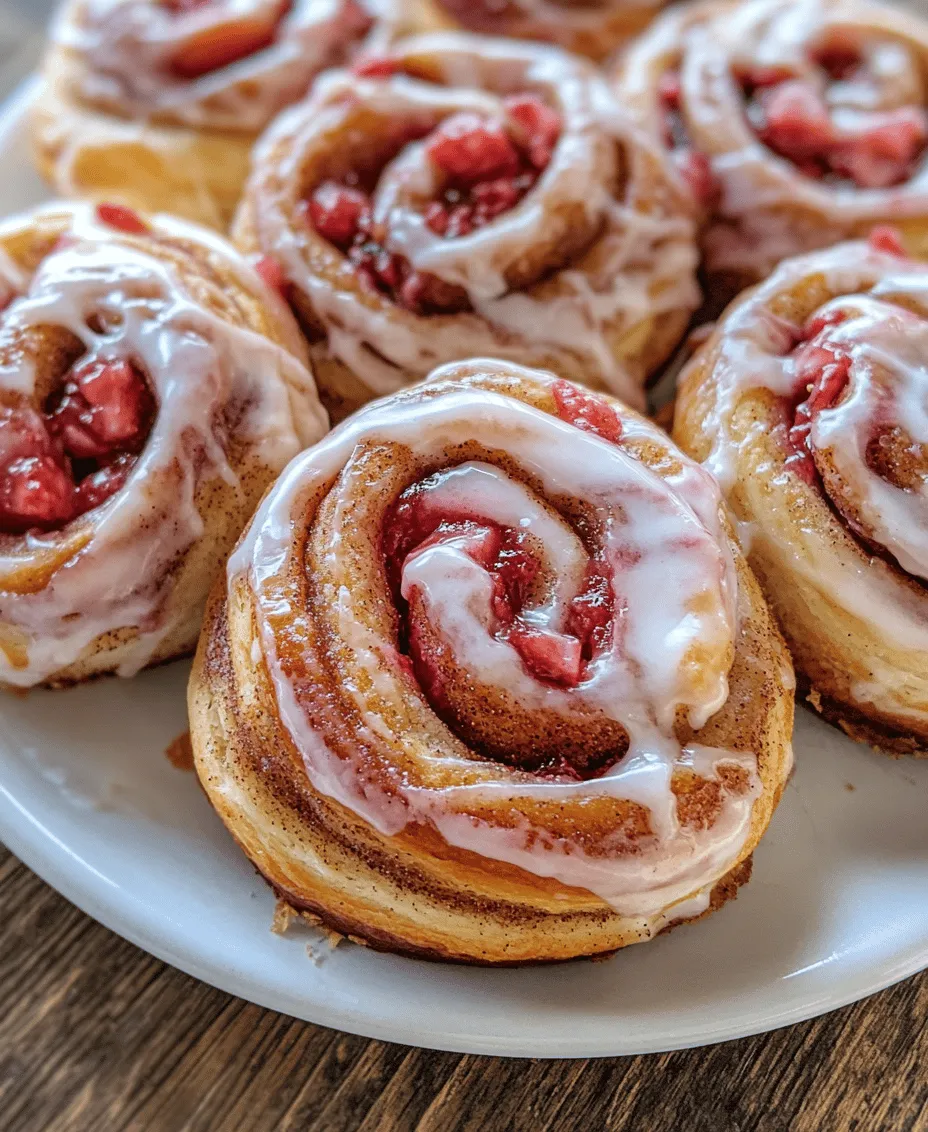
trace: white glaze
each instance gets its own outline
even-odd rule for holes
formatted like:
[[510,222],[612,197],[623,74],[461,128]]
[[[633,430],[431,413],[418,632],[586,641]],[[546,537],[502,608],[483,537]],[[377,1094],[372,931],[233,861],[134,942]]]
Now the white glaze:
[[[313,787],[350,808],[384,834],[397,834],[409,821],[429,819],[451,844],[596,893],[626,916],[651,916],[720,878],[736,861],[748,835],[753,804],[760,787],[753,753],[678,745],[672,730],[675,712],[682,708],[697,729],[725,703],[736,623],[737,582],[727,538],[721,526],[719,489],[707,474],[682,456],[667,478],[660,477],[617,446],[503,395],[458,387],[435,398],[380,402],[361,411],[290,465],[264,502],[228,566],[230,590],[246,580],[254,594],[258,631],[282,721],[300,752]],[[353,761],[336,756],[308,720],[278,661],[265,587],[286,570],[295,545],[293,525],[305,522],[306,499],[324,485],[334,506],[330,557],[339,555],[339,530],[352,522],[351,492],[333,481],[359,442],[401,443],[419,456],[434,456],[475,431],[486,445],[504,450],[552,496],[564,494],[593,503],[604,517],[603,549],[628,610],[613,647],[591,662],[582,684],[569,692],[534,680],[510,645],[492,636],[487,617],[488,577],[451,542],[412,554],[404,564],[402,589],[424,596],[430,627],[452,642],[457,659],[481,681],[505,687],[531,710],[543,707],[566,713],[586,707],[620,722],[631,737],[628,755],[602,778],[580,782],[535,778],[489,763],[477,780],[439,790],[402,782],[390,796],[361,781]],[[433,502],[452,506],[467,498],[468,509],[523,529],[544,541],[548,563],[567,571],[527,613],[533,624],[560,630],[567,602],[578,590],[586,555],[563,521],[496,466],[465,464],[437,481]],[[468,801],[488,798],[519,805],[519,798],[577,799],[610,796],[640,803],[649,810],[653,842],[639,854],[593,857],[571,840],[556,841],[536,828],[503,829],[477,820],[468,811]],[[669,784],[674,767],[687,765],[710,780],[725,763],[745,769],[751,787],[741,794],[724,793],[721,813],[708,831],[681,828]],[[353,595],[342,592],[336,611],[342,644],[363,671],[382,670],[377,691],[389,700],[410,695],[392,661],[396,645],[352,616]],[[361,741],[376,742],[376,733],[391,734],[368,700],[348,684],[344,693],[355,698]],[[628,419],[626,437],[669,449],[667,438],[648,422]],[[548,383],[550,376],[493,361],[488,367]],[[454,739],[449,736],[450,753],[427,756],[460,767]],[[696,648],[701,658],[696,675],[686,662]]]
[[[763,67],[781,69],[821,90],[836,128],[849,127],[860,111],[884,111],[925,104],[924,76],[928,62],[928,25],[914,11],[860,0],[750,0],[746,3],[689,5],[660,19],[631,51],[624,64],[619,94],[626,93],[656,140],[664,131],[656,84],[667,68],[680,66],[683,114],[692,143],[708,156],[722,195],[705,238],[705,254],[711,270],[744,272],[761,279],[784,257],[827,245],[876,223],[928,216],[928,160],[922,159],[908,182],[888,189],[865,189],[843,182],[831,183],[803,175],[793,163],[773,153],[755,135],[744,112],[744,96],[733,72]],[[867,77],[825,84],[823,73],[809,57],[809,49],[833,33],[850,38],[859,46],[867,72]]]
[[[327,329],[329,350],[379,395],[401,388],[409,371],[424,377],[435,365],[468,356],[524,357],[526,340],[576,370],[577,360],[615,394],[635,405],[642,405],[641,381],[617,361],[612,341],[647,317],[696,308],[694,224],[681,203],[676,210],[651,206],[651,193],[671,193],[664,156],[625,117],[602,82],[585,63],[543,46],[439,33],[405,41],[393,54],[427,57],[437,65],[444,87],[400,75],[377,81],[335,72],[319,80],[309,101],[282,115],[257,148],[249,190],[261,246],[283,263],[291,281],[304,292]],[[361,103],[389,122],[438,122],[454,110],[473,110],[504,121],[504,95],[526,91],[540,94],[562,116],[563,130],[550,162],[537,183],[517,206],[467,236],[447,240],[429,230],[420,211],[436,178],[420,142],[406,146],[381,174],[374,200],[375,216],[387,226],[389,248],[406,256],[414,267],[465,288],[475,313],[417,319],[387,302],[367,303],[345,290],[337,278],[323,278],[308,269],[307,248],[313,236],[302,221],[294,221],[302,190],[301,170],[308,154],[326,152]],[[595,235],[590,252],[577,257],[539,286],[510,291],[506,271],[550,233],[553,215],[564,208],[578,209]],[[615,199],[616,141],[627,156],[627,182],[621,199]]]
[[[54,325],[66,328],[85,344],[84,361],[135,358],[150,379],[159,407],[150,436],[125,485],[103,505],[75,523],[90,523],[91,537],[87,546],[56,570],[43,588],[34,594],[0,593],[0,622],[24,635],[28,663],[16,668],[0,649],[0,681],[28,688],[77,660],[99,635],[125,626],[139,633],[119,672],[127,676],[142,667],[182,615],[178,609],[168,616],[165,606],[174,581],[168,567],[190,550],[204,529],[194,496],[199,483],[214,476],[237,482],[226,458],[218,418],[224,406],[237,403],[246,409],[235,429],[253,457],[275,471],[327,427],[310,373],[296,355],[258,334],[220,318],[192,299],[168,264],[121,241],[119,232],[98,222],[90,205],[72,208],[74,243],[49,254],[2,317],[2,337],[13,340],[31,327]],[[279,304],[284,327],[288,315],[246,261],[217,236],[160,216],[155,222],[155,231],[204,243],[233,270],[241,285],[269,304]],[[56,542],[57,535],[26,534],[0,548],[0,577],[21,563],[23,550]],[[0,388],[30,396],[36,373],[26,359],[0,369]],[[86,324],[89,316],[104,314],[109,328],[97,333]],[[0,238],[24,222],[17,217],[0,229]]]
[[280,22],[273,44],[241,60],[190,80],[171,74],[171,61],[178,48],[204,34],[220,35],[223,26],[242,26],[255,19],[273,28],[282,0],[230,0],[175,14],[157,0],[75,0],[64,8],[52,28],[53,42],[78,61],[80,68],[75,80],[79,97],[87,103],[138,121],[154,120],[201,128],[259,132],[278,111],[304,94],[319,71],[343,60],[349,48],[359,43],[371,19],[361,0],[296,0]]

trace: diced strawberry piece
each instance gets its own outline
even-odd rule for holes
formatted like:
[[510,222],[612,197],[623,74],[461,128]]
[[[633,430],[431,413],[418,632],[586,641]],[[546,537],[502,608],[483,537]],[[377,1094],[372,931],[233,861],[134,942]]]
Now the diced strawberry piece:
[[269,288],[282,294],[286,291],[288,281],[282,264],[272,256],[262,255],[254,263],[255,270]]
[[759,100],[763,121],[758,132],[762,140],[777,153],[793,161],[800,161],[821,156],[834,141],[834,130],[822,96],[809,84],[800,80],[790,80],[761,91]]
[[60,447],[49,433],[45,419],[32,408],[23,406],[18,408],[4,407],[0,408],[0,468],[5,467],[16,459],[35,456],[46,456],[63,465],[63,456]]
[[813,53],[813,60],[834,80],[838,81],[848,78],[861,64],[861,56],[859,50],[850,44],[844,44],[836,41]]
[[709,208],[718,200],[720,193],[720,185],[714,173],[708,156],[702,152],[688,148],[677,149],[673,155],[684,181],[698,204],[704,208]]
[[243,14],[237,18],[204,29],[184,42],[176,51],[171,61],[171,72],[179,78],[192,80],[235,63],[267,47],[274,41],[278,24],[286,9],[282,8],[274,21],[258,15],[250,17]]
[[384,55],[362,54],[354,62],[351,67],[352,73],[358,77],[375,78],[387,78],[399,73],[401,69],[399,61]]
[[451,208],[448,214],[448,222],[445,235],[450,238],[462,237],[470,234],[474,229],[474,208],[469,204],[462,203]]
[[370,199],[360,190],[331,181],[326,181],[315,189],[308,203],[308,215],[313,226],[319,234],[343,251],[347,249],[360,231],[362,222],[369,213]]
[[512,176],[517,173],[519,165],[518,153],[501,123],[491,121],[469,112],[462,112],[447,118],[430,137],[426,144],[426,151],[433,162],[448,176],[465,185],[504,176]]
[[928,139],[928,116],[922,107],[902,107],[886,113],[869,115],[857,132],[844,131],[834,146],[830,160],[834,170],[848,177],[861,187],[870,189],[885,188],[903,182],[911,173],[914,162],[923,150]]
[[83,514],[98,507],[122,488],[137,460],[133,454],[124,454],[111,464],[105,465],[88,475],[77,485],[74,496],[74,506],[75,514]]
[[471,192],[475,212],[474,219],[475,227],[481,227],[516,205],[521,197],[520,191],[512,179],[500,178],[475,185]]
[[[109,226],[127,233],[141,235],[150,232],[150,226],[132,209],[121,205],[110,203],[102,203],[96,206],[96,213],[99,220]],[[60,237],[60,242],[68,237]]]
[[16,459],[0,472],[0,530],[10,533],[20,533],[33,528],[53,528],[68,522],[74,513],[73,504],[74,484],[64,468],[49,456],[37,455]]
[[583,591],[575,597],[571,603],[567,623],[568,632],[581,641],[583,656],[588,660],[607,645],[615,613],[615,598],[610,577],[603,562],[592,561],[589,566]]
[[581,643],[576,638],[522,624],[513,625],[508,639],[526,665],[535,675],[567,687],[576,687],[580,681],[582,669]]
[[527,94],[506,98],[505,107],[510,118],[524,135],[523,146],[532,165],[540,170],[547,166],[562,131],[562,120],[559,114],[536,96]]
[[65,384],[61,398],[49,415],[49,427],[53,435],[59,436],[67,454],[79,459],[96,459],[122,449],[136,449],[144,439],[153,409],[153,401],[143,378],[127,361],[92,363],[76,370]]
[[413,271],[405,279],[400,286],[397,297],[401,306],[415,314],[431,314],[452,313],[470,309],[466,293],[459,287],[448,283],[429,273]]
[[446,234],[449,222],[449,208],[442,202],[434,201],[429,204],[425,213],[425,220],[430,229],[437,234],[442,236]]
[[823,314],[817,313],[809,318],[803,328],[801,340],[808,341],[816,336],[827,327],[835,326],[846,320],[848,312],[838,309],[833,309]]
[[658,83],[658,96],[665,109],[676,110],[680,108],[682,93],[682,89],[680,72],[676,70],[671,70],[664,73]]
[[615,410],[603,399],[565,380],[559,380],[555,382],[552,390],[560,418],[578,428],[595,433],[607,441],[616,442],[620,439],[622,431],[621,421]]
[[904,258],[908,256],[902,241],[900,234],[896,228],[888,225],[879,225],[872,230],[868,238],[868,244],[873,250]]

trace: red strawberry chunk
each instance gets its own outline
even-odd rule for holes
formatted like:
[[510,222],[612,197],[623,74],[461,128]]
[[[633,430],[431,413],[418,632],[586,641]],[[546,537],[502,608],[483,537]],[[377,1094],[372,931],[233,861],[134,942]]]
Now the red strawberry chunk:
[[720,185],[713,171],[708,156],[700,151],[686,147],[677,150],[673,155],[682,176],[693,197],[701,207],[708,208],[717,202],[720,195]]
[[581,642],[574,637],[561,634],[548,630],[522,624],[513,625],[508,641],[517,651],[525,664],[535,675],[567,687],[575,687],[580,683],[582,667]]
[[554,383],[552,391],[560,418],[583,430],[593,432],[608,441],[616,442],[620,439],[622,431],[621,421],[615,410],[603,399],[565,380],[560,380]]
[[873,189],[890,187],[907,179],[928,138],[928,116],[922,107],[901,107],[891,112],[869,115],[859,129],[852,132],[844,132],[832,151],[830,162],[835,171],[848,177],[862,188]]
[[814,53],[813,57],[815,62],[834,80],[839,80],[847,79],[861,64],[862,60],[859,50],[850,44],[845,44],[835,41]]
[[311,223],[319,234],[343,251],[349,247],[369,214],[370,203],[368,197],[360,190],[331,181],[326,181],[315,189],[308,203],[308,212]]
[[37,455],[16,459],[0,472],[0,530],[9,533],[21,533],[32,528],[53,528],[68,522],[74,513],[73,500],[74,484],[66,470],[49,456]]
[[763,117],[758,132],[765,144],[782,156],[797,162],[821,156],[834,141],[834,130],[823,98],[811,85],[800,80],[788,80],[761,91],[757,101]]
[[462,112],[451,116],[431,135],[426,144],[426,151],[433,162],[448,176],[466,186],[486,180],[515,175],[519,167],[519,155],[501,123],[491,121],[469,112]]
[[123,486],[136,462],[136,457],[131,454],[122,454],[112,463],[101,467],[87,476],[76,486],[73,503],[75,514],[83,514],[99,506],[112,496]]
[[524,135],[520,140],[531,164],[537,169],[544,169],[550,161],[553,150],[561,134],[562,122],[560,115],[535,95],[526,94],[511,97],[506,100],[505,107],[510,118]]
[[879,225],[872,230],[868,238],[868,244],[873,250],[904,258],[908,257],[898,230],[888,225]]
[[269,288],[282,294],[286,291],[288,283],[284,269],[278,260],[270,256],[262,255],[254,262],[255,270]]
[[61,399],[49,416],[49,427],[52,433],[60,438],[66,452],[75,458],[84,459],[100,458],[118,450],[137,449],[147,432],[147,425],[153,409],[153,402],[143,378],[127,361],[91,363],[76,370],[65,384]]
[[362,53],[354,62],[351,67],[351,72],[358,77],[377,78],[385,78],[390,77],[400,72],[401,68],[398,60],[382,55],[366,54]]
[[658,83],[658,96],[665,109],[678,110],[681,104],[682,90],[680,71],[671,70],[664,73]]
[[150,227],[134,210],[128,207],[111,203],[102,203],[96,206],[96,213],[99,220],[111,227],[130,234],[145,234],[150,232]]
[[616,604],[610,575],[602,562],[592,561],[588,567],[584,590],[571,601],[567,624],[568,631],[580,641],[584,658],[590,659],[607,645],[610,639]]

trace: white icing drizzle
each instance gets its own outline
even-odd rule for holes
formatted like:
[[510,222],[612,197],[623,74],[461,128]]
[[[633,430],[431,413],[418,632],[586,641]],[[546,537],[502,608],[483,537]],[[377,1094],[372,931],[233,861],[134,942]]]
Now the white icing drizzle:
[[[324,432],[327,423],[293,331],[295,354],[257,333],[225,320],[191,298],[169,264],[121,241],[119,232],[99,222],[90,206],[74,206],[72,211],[71,242],[44,258],[31,280],[18,279],[20,294],[3,313],[0,334],[10,341],[34,327],[63,326],[85,345],[82,362],[134,359],[147,375],[159,406],[151,433],[124,486],[100,507],[74,522],[91,526],[90,542],[55,571],[37,593],[0,592],[0,621],[24,636],[28,662],[20,668],[0,649],[0,681],[23,687],[35,685],[77,660],[98,636],[122,628],[137,628],[137,637],[119,672],[128,676],[144,666],[175,624],[164,608],[174,580],[170,569],[199,539],[205,527],[194,497],[199,484],[212,477],[238,482],[225,456],[221,416],[224,407],[239,405],[244,412],[233,428],[253,456],[274,471]],[[153,220],[155,233],[197,241],[224,260],[243,287],[277,307],[285,328],[289,316],[250,265],[219,237],[168,217]],[[0,579],[22,564],[23,549],[54,545],[58,535],[0,536]],[[14,365],[0,366],[0,389],[30,397],[35,389],[36,371],[25,356]],[[0,228],[0,240],[29,220],[18,216]],[[102,325],[88,326],[91,316],[102,317]]]
[[[253,591],[259,637],[283,724],[301,754],[311,784],[386,834],[397,834],[408,822],[429,820],[450,844],[595,893],[624,915],[652,915],[712,884],[736,862],[749,834],[753,804],[760,790],[755,755],[691,743],[681,748],[672,731],[678,708],[699,728],[726,702],[736,621],[737,581],[727,537],[721,525],[719,492],[710,476],[681,456],[663,479],[620,447],[502,394],[451,384],[434,397],[405,396],[366,407],[292,462],[264,502],[228,565],[230,592],[245,580]],[[403,565],[402,590],[424,596],[429,624],[452,644],[456,658],[478,681],[505,688],[530,710],[593,711],[621,723],[631,739],[627,756],[601,777],[586,782],[547,779],[480,762],[477,779],[456,772],[476,765],[451,751],[419,756],[442,763],[456,783],[440,789],[403,779],[389,795],[361,777],[354,761],[336,755],[309,719],[279,662],[271,619],[278,600],[268,589],[294,566],[294,527],[306,521],[306,499],[324,487],[335,506],[330,564],[338,562],[340,529],[352,523],[351,490],[337,476],[359,443],[395,442],[430,460],[471,435],[502,451],[541,483],[545,496],[572,496],[596,507],[604,519],[603,548],[622,606],[622,630],[608,649],[591,661],[580,686],[568,691],[535,680],[509,644],[492,636],[488,621],[489,577],[451,541],[412,554]],[[525,611],[532,625],[561,630],[568,601],[579,591],[587,557],[571,529],[520,482],[496,466],[468,462],[439,476],[429,503],[457,508],[531,533],[558,577],[548,593]],[[635,853],[589,854],[578,840],[557,838],[528,823],[506,828],[476,818],[471,804],[489,800],[518,807],[531,799],[569,802],[610,796],[638,803],[649,811],[653,837]],[[410,696],[394,664],[395,643],[353,616],[353,595],[342,591],[336,613],[342,643],[366,673],[379,672],[377,689],[388,700]],[[675,768],[690,767],[700,778],[716,779],[721,766],[740,767],[749,787],[739,794],[723,788],[721,809],[708,830],[683,827],[678,820],[670,779]],[[361,746],[393,733],[371,705],[348,681],[343,693],[353,698]],[[673,451],[663,433],[642,418],[623,418],[623,437]],[[493,361],[487,368],[538,382],[553,382],[553,376]]]
[[[261,247],[279,259],[327,328],[329,349],[377,394],[393,392],[405,383],[404,373],[426,374],[438,363],[485,354],[515,360],[524,357],[526,341],[575,368],[578,360],[614,393],[634,405],[642,405],[641,381],[617,360],[612,341],[647,317],[696,308],[699,299],[692,217],[671,186],[664,156],[624,115],[592,68],[554,48],[448,33],[407,39],[390,53],[398,59],[427,56],[442,86],[399,75],[384,79],[361,79],[339,71],[319,79],[309,100],[281,116],[256,149],[250,186]],[[304,187],[300,173],[309,157],[329,152],[362,104],[382,122],[436,125],[453,111],[468,110],[505,120],[504,96],[524,92],[538,93],[562,117],[562,132],[547,169],[519,204],[469,235],[446,240],[429,229],[420,210],[436,181],[422,143],[409,143],[381,174],[374,199],[375,217],[388,228],[388,248],[407,257],[413,267],[465,288],[474,312],[418,319],[398,310],[387,300],[373,305],[344,290],[338,278],[325,278],[309,268],[307,248],[315,237],[304,219],[295,219]],[[546,243],[559,214],[568,208],[581,215],[594,236],[590,248],[537,285],[511,291],[506,273],[525,259],[526,249]],[[624,190],[615,197],[618,151],[624,153]]]
[[[734,270],[762,278],[782,259],[865,231],[867,225],[928,216],[928,159],[923,158],[907,182],[886,189],[864,189],[844,181],[831,182],[804,175],[793,163],[771,151],[755,135],[745,113],[744,96],[736,75],[767,67],[807,82],[822,93],[835,126],[850,125],[861,110],[886,111],[925,104],[925,73],[928,66],[928,25],[915,11],[859,0],[749,0],[745,3],[707,3],[684,6],[659,20],[624,59],[618,93],[629,98],[646,128],[658,140],[664,131],[657,84],[668,68],[680,67],[683,115],[692,144],[707,155],[722,194],[705,238],[705,254],[711,270]],[[864,65],[862,76],[828,84],[808,51],[832,37],[859,49]]]
[[[820,309],[822,314],[836,308],[850,312],[850,318],[828,329],[828,344],[835,344],[852,357],[847,395],[839,404],[816,414],[809,439],[820,452],[827,448],[874,537],[911,575],[928,577],[928,487],[904,490],[885,481],[867,464],[866,447],[876,425],[899,425],[911,436],[914,449],[928,444],[928,371],[925,363],[928,320],[928,266],[874,250],[860,241],[786,261],[727,317],[720,331],[712,374],[717,396],[704,428],[715,442],[705,465],[729,491],[736,480],[739,449],[770,427],[759,417],[743,441],[732,436],[730,422],[740,400],[753,389],[764,388],[790,399],[797,390],[796,360],[781,324],[769,311],[778,295],[797,292],[809,278],[821,278],[831,300]],[[791,545],[782,547],[792,567],[863,623],[879,627],[879,636],[901,648],[928,653],[928,609],[923,596],[901,583],[891,565],[876,557],[854,559],[801,521],[792,524]],[[891,687],[899,677],[873,656],[866,658],[874,673],[874,686]],[[779,539],[770,525],[754,518],[752,539]],[[779,478],[789,474],[782,465],[761,469]]]
[[[287,11],[286,0],[229,0],[175,12],[158,0],[76,0],[66,5],[52,27],[53,42],[81,64],[73,79],[80,99],[128,118],[204,128],[258,133],[277,112],[303,95],[321,69],[343,61],[348,50],[360,42],[372,19],[362,0],[295,0]],[[172,72],[172,60],[186,46],[208,37],[218,41],[245,35],[257,28],[273,36],[273,42],[242,59],[195,78],[186,78]]]

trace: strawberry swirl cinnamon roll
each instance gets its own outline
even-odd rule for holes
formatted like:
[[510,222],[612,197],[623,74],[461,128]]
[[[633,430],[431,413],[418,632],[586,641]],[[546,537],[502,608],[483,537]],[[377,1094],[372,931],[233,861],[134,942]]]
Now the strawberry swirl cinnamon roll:
[[784,262],[771,278],[733,308],[683,377],[673,430],[679,444],[719,476],[747,536],[749,559],[782,626],[811,705],[849,734],[887,751],[924,754],[928,746],[928,406],[928,268],[903,257],[890,232],[881,232],[868,244],[852,243]]
[[209,587],[268,484],[296,452],[322,435],[325,424],[298,329],[282,301],[226,242],[192,226],[162,218],[149,221],[118,206],[51,206],[0,225],[0,279],[3,285],[0,321],[0,686],[65,685],[109,672],[126,675],[193,650]]
[[654,138],[662,139],[704,215],[703,253],[710,282],[725,297],[766,276],[781,259],[868,233],[875,226],[887,222],[899,228],[912,254],[928,254],[928,115],[925,84],[928,71],[928,24],[911,10],[857,0],[749,0],[735,4],[713,1],[678,9],[656,23],[621,60],[617,80],[618,96]]
[[550,368],[641,405],[643,379],[672,351],[699,299],[693,221],[688,204],[657,149],[627,123],[592,66],[553,47],[438,33],[406,40],[384,57],[368,60],[353,73],[335,71],[319,80],[309,100],[285,113],[261,141],[233,233],[241,248],[278,259],[310,339],[320,386],[338,414],[425,376],[435,365],[468,356],[491,355]]
[[257,136],[279,111],[305,94],[315,76],[326,67],[339,64],[362,44],[374,20],[361,0],[96,0],[67,0],[54,22],[44,72],[46,86],[34,112],[34,143],[40,171],[60,194],[116,201],[135,208],[167,211],[222,229],[228,225],[247,173],[249,154]]
[[648,939],[665,927],[721,905],[748,878],[751,854],[769,821],[789,770],[793,677],[784,645],[732,536],[713,479],[676,450],[662,431],[637,413],[552,375],[489,359],[441,367],[427,383],[368,406],[294,461],[269,493],[214,592],[190,685],[189,704],[197,770],[215,808],[250,858],[286,901],[375,946],[423,956],[487,963],[542,961],[599,953]]
[[602,61],[647,25],[667,0],[546,0],[392,0],[387,0],[384,13],[385,23],[406,33],[459,30],[489,35],[548,42],[596,61]]

